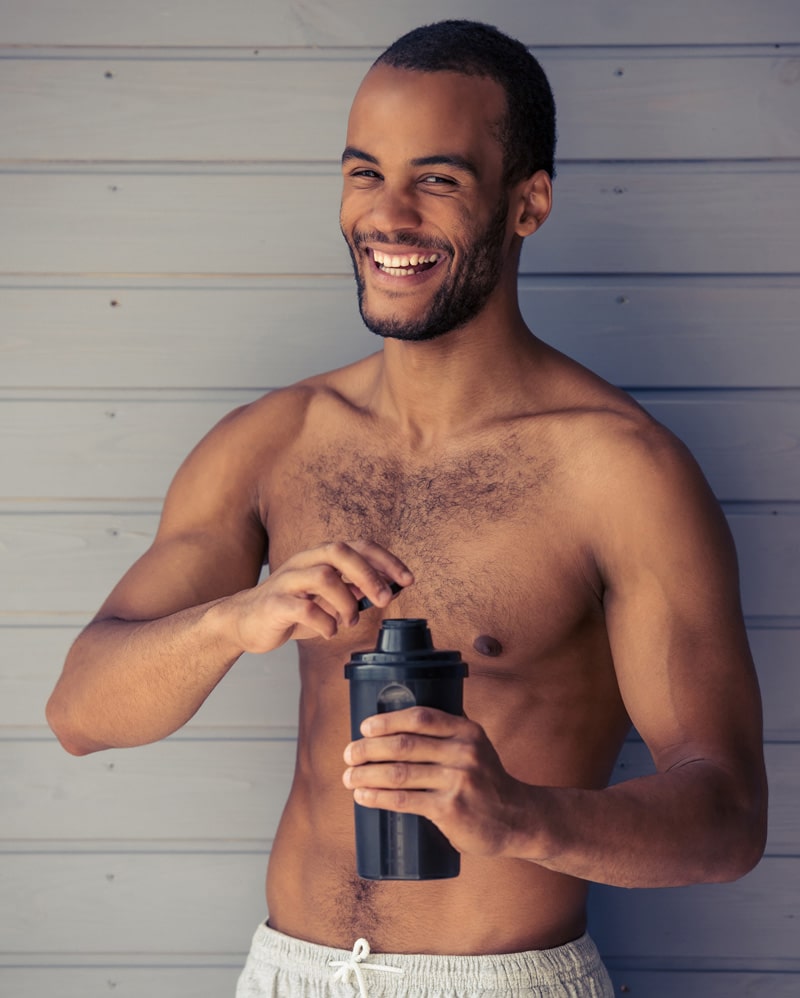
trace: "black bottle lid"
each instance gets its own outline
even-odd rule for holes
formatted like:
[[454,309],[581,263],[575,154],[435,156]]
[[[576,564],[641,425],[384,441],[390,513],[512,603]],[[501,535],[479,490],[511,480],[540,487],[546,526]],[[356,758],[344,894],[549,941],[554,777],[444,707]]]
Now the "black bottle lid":
[[354,652],[349,664],[345,666],[345,675],[348,679],[357,677],[362,679],[377,678],[389,678],[387,669],[402,668],[406,675],[421,678],[443,676],[443,668],[450,677],[467,676],[467,666],[458,650],[438,650],[434,648],[431,634],[426,619],[419,618],[384,619],[374,650]]

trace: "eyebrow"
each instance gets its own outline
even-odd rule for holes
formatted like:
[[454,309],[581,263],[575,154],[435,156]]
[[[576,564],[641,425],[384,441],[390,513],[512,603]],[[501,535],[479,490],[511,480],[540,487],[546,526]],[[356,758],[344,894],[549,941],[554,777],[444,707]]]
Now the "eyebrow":
[[[467,173],[477,180],[478,176],[478,170],[471,161],[457,154],[447,154],[443,153],[412,159],[409,164],[414,167],[439,166],[449,166]],[[379,166],[379,161],[375,156],[351,146],[347,146],[342,155],[342,164],[353,159],[357,159],[371,163]]]

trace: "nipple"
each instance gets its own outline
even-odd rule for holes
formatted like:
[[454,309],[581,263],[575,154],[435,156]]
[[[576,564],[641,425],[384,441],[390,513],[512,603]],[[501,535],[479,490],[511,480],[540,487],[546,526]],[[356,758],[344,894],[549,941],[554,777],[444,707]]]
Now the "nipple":
[[495,638],[490,635],[482,634],[477,637],[473,643],[473,649],[480,654],[489,657],[496,657],[502,654],[503,650],[502,644]]

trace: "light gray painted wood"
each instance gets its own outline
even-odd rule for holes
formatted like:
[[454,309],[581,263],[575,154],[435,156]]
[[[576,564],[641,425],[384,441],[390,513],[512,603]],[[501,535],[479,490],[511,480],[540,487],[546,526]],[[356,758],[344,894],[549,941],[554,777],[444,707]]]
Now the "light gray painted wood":
[[639,970],[619,969],[612,967],[610,973],[618,994],[630,994],[632,998],[707,998],[718,995],[724,998],[795,998],[800,991],[800,974],[779,971],[759,973],[698,971]]
[[753,616],[796,616],[800,595],[800,588],[791,583],[796,576],[800,552],[800,539],[796,532],[800,525],[800,518],[778,507],[768,512],[728,513],[728,520],[737,549],[741,581],[742,602],[746,613]]
[[6,44],[66,45],[148,45],[208,46],[235,45],[248,47],[323,45],[384,47],[405,31],[435,19],[470,17],[492,22],[531,45],[746,44],[800,41],[795,0],[761,0],[757,6],[750,0],[706,0],[699,5],[688,0],[677,0],[668,6],[628,0],[564,0],[556,5],[540,0],[432,0],[408,0],[401,4],[364,5],[356,0],[276,0],[255,4],[250,0],[229,0],[223,5],[184,0],[142,0],[133,8],[123,0],[73,0],[68,6],[57,0],[5,0],[0,17],[0,36]]
[[[0,851],[17,848],[24,839],[31,851],[53,844],[69,852],[82,840],[92,840],[98,850],[134,848],[137,842],[185,851],[204,847],[213,842],[216,850],[263,843],[273,838],[294,770],[295,742],[293,738],[169,740],[135,749],[111,750],[80,759],[66,755],[51,738],[27,742],[0,740],[0,767],[6,775],[0,789],[0,813],[5,814],[0,835]],[[800,814],[800,744],[769,744],[766,749],[772,803],[767,856],[792,856],[796,849],[796,831]],[[649,752],[641,742],[630,742],[624,746],[613,775],[616,783],[654,772]],[[349,738],[346,710],[342,716],[341,744],[343,749]],[[295,720],[292,713],[283,723]]]
[[154,289],[144,288],[0,288],[0,310],[7,320],[0,381],[4,386],[25,385],[97,386],[194,388],[208,386],[239,388],[257,384],[283,385],[354,360],[379,347],[378,339],[362,325],[356,306],[355,283],[350,279],[339,279],[331,289],[322,282],[299,282],[291,287],[255,282],[255,287],[208,287],[204,282],[192,287]]
[[[644,996],[794,994],[800,974],[796,945],[799,673],[797,406],[800,185],[798,173],[797,61],[800,25],[796,0],[705,0],[704,4],[519,0],[441,0],[365,6],[352,0],[233,0],[223,5],[181,0],[5,0],[0,15],[0,356],[0,623],[0,665],[0,888],[0,993],[192,995],[229,993],[255,923],[263,916],[263,867],[289,774],[297,685],[294,651],[240,661],[187,728],[162,745],[77,759],[62,754],[43,726],[42,709],[69,640],[152,535],[162,491],[183,454],[216,417],[244,397],[352,359],[377,345],[356,320],[349,261],[338,232],[338,155],[350,91],[376,50],[411,25],[445,16],[484,16],[532,44],[551,74],[559,103],[562,157],[553,219],[524,250],[523,310],[540,334],[623,385],[694,443],[727,507],[740,555],[751,639],[763,685],[773,806],[768,859],[739,885],[664,892],[599,891],[592,902],[595,925],[618,984]],[[620,774],[646,771],[645,750],[633,740],[624,750]]]
[[[241,275],[349,275],[352,266],[337,225],[341,182],[330,165],[303,176],[232,168],[194,172],[103,170],[0,172],[0,230],[15,232],[16,239],[0,242],[0,270],[8,275]],[[620,164],[565,164],[559,175],[552,218],[523,248],[522,272],[544,274],[680,273],[793,274],[800,272],[800,176],[789,164]]]
[[[8,497],[66,498],[77,499],[88,496],[114,498],[162,498],[178,466],[200,438],[230,410],[261,395],[257,391],[196,398],[141,401],[125,396],[103,400],[0,400],[0,464],[17,469],[5,488]],[[787,502],[800,495],[800,391],[787,393],[671,394],[636,392],[636,397],[655,417],[677,433],[695,455],[720,500]],[[35,463],[24,460],[33,447],[39,457]]]
[[[115,848],[114,841],[154,840],[164,848],[191,849],[193,841],[214,841],[224,850],[226,842],[249,842],[259,847],[273,836],[290,787],[296,751],[295,738],[276,740],[169,740],[134,749],[112,750],[79,759],[65,754],[53,739],[29,742],[0,740],[0,760],[10,768],[0,787],[0,812],[4,815],[0,840],[27,840],[30,848],[54,839],[54,829],[66,852],[71,849],[71,840],[95,840],[97,849]],[[342,752],[348,740],[348,719],[343,717]],[[296,720],[292,714],[282,722]],[[265,688],[262,702],[269,696]]]
[[[0,60],[0,131],[6,136],[1,155],[6,160],[138,161],[337,160],[341,153],[351,98],[371,63],[372,53],[332,56],[330,52],[299,52],[291,62],[274,50],[218,51],[202,59],[176,58],[172,51],[112,49],[71,58],[65,52]],[[565,49],[542,52],[541,59],[559,102],[559,156],[561,160],[750,159],[800,155],[798,105],[793,85],[799,48],[763,48],[720,57],[717,49],[691,50],[685,54],[648,49],[605,52]]]
[[[765,739],[800,741],[800,631],[788,628],[783,629],[757,628],[750,626],[748,635],[761,686],[765,724]],[[795,847],[797,843],[797,827],[794,831]]]
[[772,961],[772,969],[783,969],[776,965],[784,958],[797,956],[796,912],[798,883],[795,858],[766,858],[742,880],[728,884],[699,885],[683,888],[624,890],[597,885],[593,887],[590,908],[590,929],[602,953],[616,961],[648,956],[654,964],[674,969],[705,965],[705,969],[747,969],[750,953],[749,969],[771,969],[764,965]]
[[[80,281],[55,287],[45,283],[0,286],[0,312],[4,317],[0,387],[55,386],[77,388],[88,384],[111,388],[191,388],[289,384],[319,370],[326,370],[350,362],[381,345],[358,318],[352,278],[321,280],[204,281],[188,286],[152,286],[119,282],[88,286]],[[779,387],[795,384],[800,366],[800,279],[625,278],[603,278],[523,278],[519,284],[523,314],[539,335],[616,384],[643,387]]]
[[187,852],[165,850],[160,853],[26,853],[0,855],[0,891],[5,898],[15,897],[14,911],[3,910],[0,950],[6,957],[13,952],[19,962],[45,952],[51,958],[86,953],[85,963],[103,963],[103,954],[156,956],[182,954],[186,963],[209,962],[220,957],[243,959],[256,926],[265,918],[264,879],[267,857],[265,848],[247,853]]
[[[299,688],[295,644],[291,643],[267,656],[243,656],[220,684],[185,730],[195,737],[228,736],[253,730],[265,736],[268,729],[294,725]],[[42,731],[44,705],[60,671],[66,651],[80,630],[77,626],[61,627],[0,626],[0,737],[11,728],[16,731],[29,729],[32,735]],[[767,740],[800,741],[800,630],[796,627],[766,627],[750,626],[749,638],[761,683]]]
[[[148,546],[157,525],[155,515],[105,514],[75,513],[12,514],[0,515],[0,545],[4,550],[4,572],[0,577],[0,622],[23,624],[86,623],[121,575]],[[739,553],[744,611],[751,616],[800,616],[800,588],[785,585],[796,569],[800,540],[800,516],[777,507],[774,511],[728,512],[728,518]]]
[[139,998],[232,998],[242,962],[230,959],[230,966],[167,967],[158,965],[154,967],[131,967],[132,960],[120,966],[105,960],[103,967],[23,966],[0,967],[0,989],[11,998],[39,998],[43,995],[56,995],[61,998]]
[[[219,401],[183,401],[178,398],[147,402],[119,399],[105,401],[48,403],[0,401],[0,455],[20,470],[9,484],[13,495],[28,497],[52,495],[73,498],[93,496],[117,499],[163,497],[177,468],[198,440],[236,404],[228,397]],[[240,393],[239,402],[251,401],[261,393]],[[34,446],[39,459],[35,464],[24,459]]]
[[[207,960],[218,954],[244,954],[255,927],[264,915],[263,878],[266,855],[255,853],[25,854],[0,856],[0,885],[5,895],[19,898],[14,915],[3,928],[3,950],[25,956],[40,949],[33,941],[46,940],[48,954],[182,954]],[[742,939],[749,939],[749,949],[761,962],[776,965],[789,954],[796,954],[796,927],[791,916],[799,901],[794,859],[780,858],[765,859],[754,872],[738,883],[675,889],[622,891],[597,887],[593,901],[590,928],[604,953],[617,959],[638,955],[670,961],[673,969],[690,968],[698,961],[712,955],[716,969],[741,969]],[[158,918],[153,917],[154,902],[158,907]]]
[[[19,516],[15,515],[0,517],[0,547],[3,551],[4,570],[0,578],[0,621],[23,623],[86,623],[128,566],[147,549],[155,533],[157,518],[151,514],[139,516],[124,513],[88,517],[78,514]],[[49,621],[41,620],[43,613],[51,617]]]

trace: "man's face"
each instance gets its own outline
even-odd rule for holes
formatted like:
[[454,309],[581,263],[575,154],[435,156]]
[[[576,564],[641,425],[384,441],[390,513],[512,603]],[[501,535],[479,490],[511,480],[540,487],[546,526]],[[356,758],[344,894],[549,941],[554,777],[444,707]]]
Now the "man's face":
[[383,336],[407,340],[429,340],[462,326],[481,312],[496,289],[509,255],[508,197],[503,185],[503,151],[497,134],[505,112],[505,94],[495,81],[453,73],[421,73],[380,66],[371,69],[356,96],[350,116],[343,162],[343,190],[340,223],[352,257],[362,318],[369,329]]

